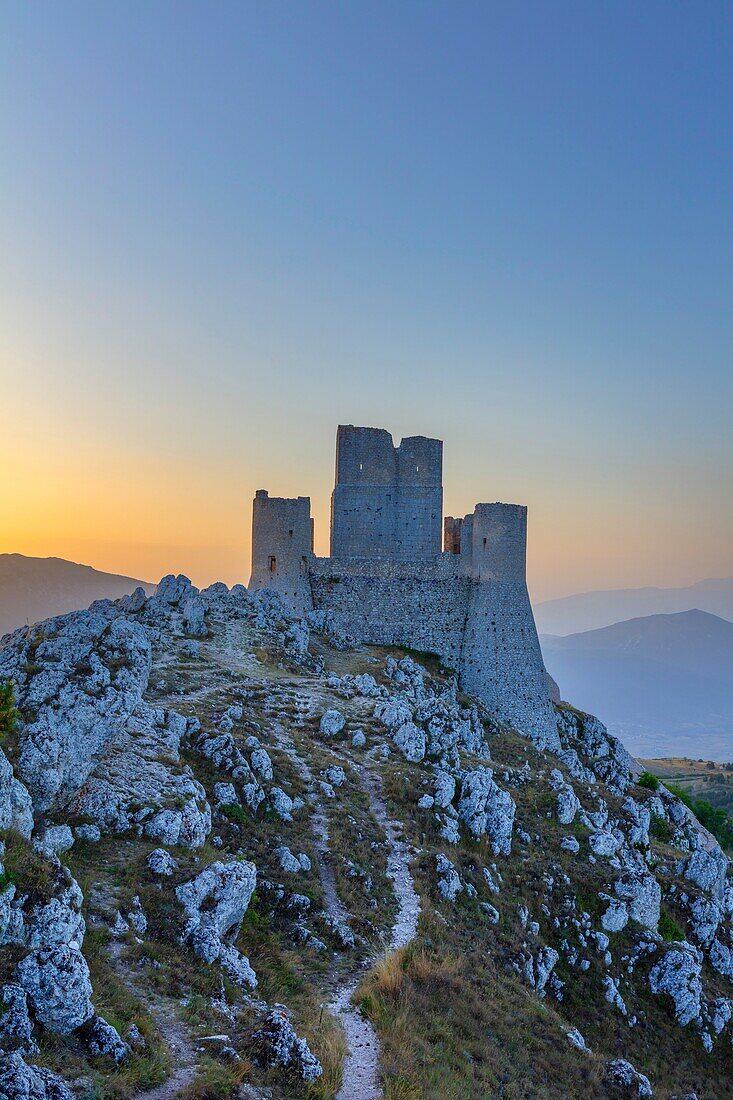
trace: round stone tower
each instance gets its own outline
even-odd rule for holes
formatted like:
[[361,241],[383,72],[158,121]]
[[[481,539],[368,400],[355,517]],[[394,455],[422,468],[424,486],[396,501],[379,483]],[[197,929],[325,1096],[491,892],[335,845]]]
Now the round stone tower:
[[540,746],[559,749],[556,718],[549,695],[548,684],[526,583],[527,508],[520,505],[493,503],[477,505],[470,523],[464,521],[463,530],[470,529],[471,545],[470,572],[476,582],[471,587],[461,658],[461,683],[465,690],[480,697],[500,720],[529,735]]

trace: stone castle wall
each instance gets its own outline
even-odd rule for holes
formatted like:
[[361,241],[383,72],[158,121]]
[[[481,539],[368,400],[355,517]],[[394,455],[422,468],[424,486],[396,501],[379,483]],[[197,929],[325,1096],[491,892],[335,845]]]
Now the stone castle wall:
[[557,726],[525,579],[527,510],[521,506],[501,503],[479,504],[470,516],[446,520],[446,551],[441,553],[442,503],[442,443],[422,437],[405,438],[396,449],[387,431],[340,426],[337,444],[336,483],[332,498],[331,557],[313,556],[309,498],[271,498],[261,489],[254,501],[252,587],[276,590],[294,614],[301,615],[312,609],[328,610],[348,634],[364,643],[394,645],[437,654],[458,673],[464,689],[480,698],[501,720],[548,746],[557,745]]
[[311,566],[310,579],[314,607],[328,610],[337,616],[338,622],[350,636],[371,644],[398,645],[439,655],[448,665],[458,671],[469,600],[470,578],[456,570],[451,556],[444,555],[432,561],[375,562],[362,559],[315,558]]
[[313,558],[309,575],[314,608],[331,611],[344,632],[364,643],[401,646],[435,654],[458,673],[462,688],[481,699],[499,719],[549,746],[557,741],[556,723],[530,601],[524,580],[480,581],[466,571],[458,557],[449,552],[432,561],[377,562],[360,559]]

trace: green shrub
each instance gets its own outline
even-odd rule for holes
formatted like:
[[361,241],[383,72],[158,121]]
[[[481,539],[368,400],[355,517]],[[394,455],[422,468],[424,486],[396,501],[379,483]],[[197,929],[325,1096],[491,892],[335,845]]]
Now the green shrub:
[[222,814],[230,820],[239,824],[246,824],[251,820],[241,806],[234,804],[223,804],[220,808]]
[[685,937],[684,933],[678,924],[672,916],[664,910],[661,910],[658,928],[659,933],[666,942],[676,942],[683,941]]
[[649,831],[652,837],[658,840],[665,842],[669,840],[671,834],[671,830],[669,825],[665,818],[659,814],[652,813]]
[[657,777],[648,771],[643,771],[638,780],[638,784],[640,787],[654,791],[658,790],[660,781]]
[[0,684],[0,744],[6,744],[9,737],[15,729],[18,721],[18,713],[15,704],[14,686],[11,680]]
[[20,834],[11,829],[1,835],[7,847],[3,858],[4,868],[4,876],[0,881],[2,885],[15,884],[21,892],[28,894],[33,904],[46,904],[54,896],[57,877],[57,871],[54,865],[37,852],[29,842]]

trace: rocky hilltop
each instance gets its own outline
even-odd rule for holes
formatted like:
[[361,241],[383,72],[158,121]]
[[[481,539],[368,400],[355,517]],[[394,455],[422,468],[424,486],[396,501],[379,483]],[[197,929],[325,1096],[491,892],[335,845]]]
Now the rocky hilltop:
[[184,577],[168,576],[151,597],[142,591],[17,630],[0,641],[0,683],[13,683],[16,713],[6,705],[0,766],[0,1097],[22,1100],[302,1097],[348,1100],[491,1097],[721,1097],[733,1095],[733,884],[726,855],[681,802],[646,776],[597,719],[561,704],[557,708],[559,741],[553,754],[495,718],[459,689],[454,673],[432,657],[383,647],[354,647],[322,610],[294,621],[272,593],[216,584],[199,593]]

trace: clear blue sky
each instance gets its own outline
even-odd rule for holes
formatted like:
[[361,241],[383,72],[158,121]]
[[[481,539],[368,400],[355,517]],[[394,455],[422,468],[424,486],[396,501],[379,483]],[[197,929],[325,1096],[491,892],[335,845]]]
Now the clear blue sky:
[[320,546],[324,549],[336,422],[378,424],[401,434],[437,434],[446,441],[446,511],[465,512],[479,499],[516,500],[530,504],[530,576],[536,596],[624,584],[679,583],[733,571],[731,400],[733,328],[733,7],[728,3],[153,3],[8,3],[0,8],[0,367],[3,379],[0,446],[10,500],[0,523],[0,551],[57,554],[147,577],[180,567],[199,580],[246,578],[249,500],[256,487],[313,497]]

